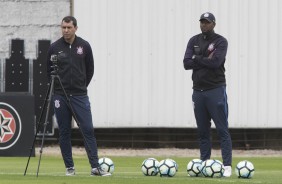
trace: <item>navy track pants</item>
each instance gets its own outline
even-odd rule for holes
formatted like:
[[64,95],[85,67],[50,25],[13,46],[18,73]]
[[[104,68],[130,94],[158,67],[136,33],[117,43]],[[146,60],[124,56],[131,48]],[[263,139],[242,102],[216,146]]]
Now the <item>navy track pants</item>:
[[[97,145],[93,127],[91,110],[89,98],[86,94],[83,96],[69,96],[71,105],[78,120],[80,129],[83,134],[84,140],[85,150],[86,150],[91,167],[94,168],[98,167]],[[68,106],[67,100],[65,96],[59,95],[53,95],[53,99],[55,113],[57,121],[59,128],[59,135],[60,147],[62,155],[66,168],[75,166],[74,165],[72,154],[71,133],[72,112]]]
[[217,88],[205,91],[200,91],[194,90],[193,93],[192,98],[194,105],[194,112],[197,124],[197,128],[200,147],[200,156],[201,160],[205,160],[210,159],[211,155],[211,151],[212,147],[210,134],[211,124],[212,119],[216,127],[217,133],[219,137],[223,162],[224,166],[231,166],[232,162],[232,143],[231,138],[228,127],[228,108],[226,90],[226,86],[222,86]]

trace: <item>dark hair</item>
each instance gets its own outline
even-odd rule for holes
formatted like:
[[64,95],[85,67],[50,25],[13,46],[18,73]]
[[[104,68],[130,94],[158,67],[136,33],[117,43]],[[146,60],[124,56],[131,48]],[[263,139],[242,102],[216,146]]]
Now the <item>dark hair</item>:
[[77,21],[75,17],[71,16],[67,16],[63,18],[62,21],[63,22],[64,22],[68,23],[72,21],[75,28],[77,25]]

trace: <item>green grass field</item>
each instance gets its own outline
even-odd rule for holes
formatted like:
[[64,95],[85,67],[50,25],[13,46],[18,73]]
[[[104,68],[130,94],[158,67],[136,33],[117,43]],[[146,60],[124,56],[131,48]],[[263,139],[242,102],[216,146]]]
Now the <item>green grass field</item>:
[[[159,176],[144,176],[141,171],[141,163],[147,157],[109,157],[115,162],[115,173],[110,177],[90,177],[90,169],[87,158],[84,156],[78,156],[74,157],[76,172],[76,176],[66,177],[65,174],[65,170],[61,156],[46,156],[43,153],[38,177],[37,179],[36,174],[38,163],[38,157],[32,157],[28,169],[26,176],[23,176],[27,161],[27,157],[0,157],[0,163],[1,167],[0,176],[0,184],[29,184],[33,183],[42,184],[91,184],[89,183],[102,184],[156,184],[160,183],[165,184],[192,184],[204,184],[210,183],[212,184],[231,183],[266,184],[271,184],[282,183],[282,157],[253,157],[245,158],[237,157],[233,158],[233,165],[237,164],[239,161],[247,159],[253,163],[255,167],[255,173],[253,179],[239,179],[235,176],[234,167],[233,170],[233,174],[231,178],[204,178],[202,177],[194,178],[187,176],[186,168],[187,164],[192,158],[190,157],[170,157],[178,163],[179,169],[175,177],[169,178],[163,178]],[[156,157],[159,160],[165,159]]]

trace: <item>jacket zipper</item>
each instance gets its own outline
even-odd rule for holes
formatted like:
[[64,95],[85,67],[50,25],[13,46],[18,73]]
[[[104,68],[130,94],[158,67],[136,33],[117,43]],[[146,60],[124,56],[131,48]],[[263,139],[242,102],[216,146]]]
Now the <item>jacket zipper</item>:
[[[71,73],[71,80],[70,78],[71,82],[71,86],[70,89],[72,89],[73,83],[73,79],[72,78],[73,74],[72,76],[73,69],[72,64],[73,60],[72,62],[72,51],[71,50],[72,46],[70,45],[69,44],[70,54],[70,59]],[[72,96],[72,92],[71,90],[69,95]]]

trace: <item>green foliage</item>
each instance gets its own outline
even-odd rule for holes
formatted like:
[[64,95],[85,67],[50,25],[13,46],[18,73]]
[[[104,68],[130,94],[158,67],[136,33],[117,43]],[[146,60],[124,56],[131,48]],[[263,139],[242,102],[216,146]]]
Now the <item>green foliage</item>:
[[[88,184],[106,184],[157,184],[155,183],[170,184],[178,183],[185,184],[204,184],[209,183],[213,184],[224,183],[241,183],[255,184],[259,183],[268,184],[282,183],[281,179],[282,169],[282,157],[249,157],[245,158],[241,157],[235,157],[233,160],[233,173],[231,178],[209,178],[199,177],[195,178],[187,176],[186,166],[189,161],[194,158],[188,157],[170,157],[173,159],[179,164],[179,170],[174,178],[161,178],[159,175],[155,176],[144,176],[141,171],[141,164],[145,157],[109,157],[114,161],[115,169],[113,176],[109,177],[90,177],[90,167],[87,158],[83,156],[75,157],[76,176],[68,177],[65,176],[65,170],[63,160],[59,157],[45,156],[43,153],[39,172],[39,176],[37,179],[36,174],[38,163],[38,157],[32,157],[28,169],[26,176],[23,176],[27,161],[27,157],[0,157],[0,163],[1,167],[0,174],[0,184],[28,184],[32,183],[43,184],[75,184],[79,183]],[[242,160],[249,160],[255,165],[255,173],[253,179],[238,179],[235,174],[234,169],[236,164]],[[166,159],[155,157],[159,160]],[[215,158],[220,160],[220,158]]]

